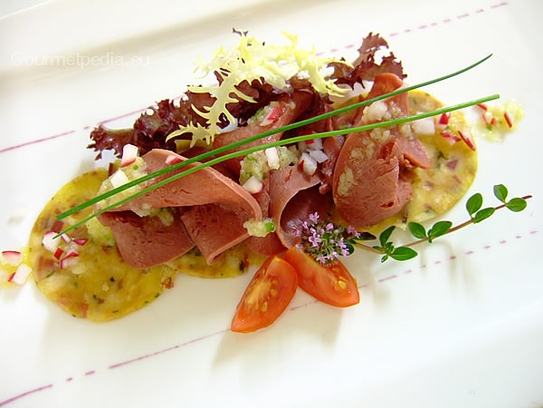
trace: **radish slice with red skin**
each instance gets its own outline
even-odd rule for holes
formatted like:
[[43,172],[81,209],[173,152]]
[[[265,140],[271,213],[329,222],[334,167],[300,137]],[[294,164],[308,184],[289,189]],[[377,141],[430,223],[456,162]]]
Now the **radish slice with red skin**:
[[472,138],[471,133],[469,130],[459,130],[458,133],[461,138],[471,150],[475,151],[476,149],[474,142]]
[[450,117],[450,113],[443,113],[439,118],[438,124],[443,125],[447,125],[449,122]]
[[64,250],[63,249],[59,247],[59,249],[58,247],[54,254],[54,256],[58,261],[61,258],[64,253]]
[[21,285],[25,283],[32,270],[29,266],[25,264],[20,264],[15,273],[10,277],[8,281],[16,284]]
[[243,188],[252,194],[256,194],[262,191],[263,187],[263,183],[255,177],[251,176],[243,185]]
[[56,233],[52,231],[49,231],[44,234],[42,241],[44,248],[50,252],[55,253],[60,243],[60,237],[56,237],[57,233]]
[[123,167],[127,166],[134,163],[136,160],[138,156],[138,147],[135,146],[130,144],[126,144],[123,148],[123,152],[120,166]]
[[5,250],[7,251],[2,251],[2,256],[7,263],[12,266],[16,266],[20,264],[22,261],[22,253],[18,251],[10,250]]
[[274,106],[269,113],[266,118],[264,118],[260,124],[260,126],[267,126],[273,123],[279,118],[282,113],[282,109],[278,106]]
[[68,249],[66,252],[66,254],[63,259],[75,257],[78,257],[79,255],[79,254],[76,250],[72,249]]
[[492,125],[491,122],[493,118],[491,113],[489,112],[485,112],[482,114],[482,118],[484,122],[487,127],[487,128],[491,128]]
[[73,242],[80,246],[84,246],[88,241],[88,239],[86,238],[77,238],[72,240],[74,241]]
[[322,163],[327,160],[328,160],[328,155],[322,150],[309,150],[308,154],[318,162],[316,163]]
[[63,269],[75,266],[78,262],[78,255],[76,256],[66,257],[61,260],[60,263],[60,268]]
[[323,148],[323,143],[322,139],[318,138],[316,139],[307,140],[306,142],[305,142],[308,148],[314,150],[322,150]]
[[514,123],[512,116],[508,113],[510,112],[505,111],[504,114],[504,118],[509,128],[512,128]]
[[303,170],[305,174],[309,175],[313,175],[316,172],[317,168],[317,162],[309,153],[305,152],[304,151],[300,157],[299,164]]
[[451,145],[452,145],[460,141],[460,138],[454,135],[451,131],[446,129],[447,130],[445,130],[441,132],[441,136]]

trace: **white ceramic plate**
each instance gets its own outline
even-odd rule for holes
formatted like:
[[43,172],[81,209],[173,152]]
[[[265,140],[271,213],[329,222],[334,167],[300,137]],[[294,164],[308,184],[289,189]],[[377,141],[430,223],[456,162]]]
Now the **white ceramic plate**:
[[[52,2],[0,19],[1,48],[0,94],[1,128],[0,139],[0,249],[22,248],[40,208],[63,183],[92,166],[93,153],[85,150],[90,129],[102,120],[113,126],[130,124],[145,107],[163,98],[179,96],[191,80],[192,61],[199,54],[207,58],[216,47],[236,43],[231,28],[246,29],[264,41],[281,41],[281,30],[298,33],[301,43],[330,54],[353,58],[362,38],[370,31],[381,33],[404,64],[411,84],[442,75],[494,53],[483,66],[449,82],[431,87],[429,91],[450,104],[494,93],[520,101],[526,114],[517,131],[500,144],[479,140],[480,170],[470,193],[480,191],[491,202],[493,184],[504,183],[513,195],[533,194],[527,210],[519,214],[504,212],[421,250],[421,257],[406,263],[381,263],[373,256],[359,253],[346,261],[361,286],[361,304],[346,311],[327,307],[298,292],[289,311],[272,327],[248,336],[229,333],[229,321],[250,276],[215,281],[179,276],[173,288],[148,307],[119,321],[100,325],[73,318],[46,300],[32,283],[0,292],[0,407],[145,407],[152,406],[203,407],[303,407],[532,407],[543,406],[543,277],[541,255],[543,244],[541,133],[542,37],[539,18],[543,9],[539,0],[375,1],[294,1],[190,2],[142,1],[124,2]],[[39,65],[43,56],[68,56],[81,59],[73,63]],[[462,204],[446,216],[457,224],[466,218]],[[83,65],[86,57],[104,58],[97,64]]]

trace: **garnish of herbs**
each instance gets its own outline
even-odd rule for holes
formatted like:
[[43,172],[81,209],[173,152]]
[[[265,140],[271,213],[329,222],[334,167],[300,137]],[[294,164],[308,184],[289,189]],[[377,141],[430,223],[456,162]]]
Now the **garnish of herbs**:
[[[435,222],[428,230],[422,224],[415,222],[410,222],[407,226],[410,233],[416,240],[398,247],[390,238],[396,227],[391,225],[379,234],[378,238],[368,233],[353,235],[347,239],[350,248],[356,247],[381,255],[381,262],[385,262],[389,259],[400,261],[410,260],[419,254],[411,247],[426,242],[431,243],[436,239],[459,230],[469,225],[479,223],[487,219],[497,211],[505,208],[515,212],[521,212],[526,208],[528,199],[533,197],[530,195],[508,199],[508,189],[502,184],[498,184],[493,187],[493,192],[495,197],[501,204],[493,206],[482,208],[483,202],[483,197],[481,193],[474,193],[467,201],[465,207],[469,217],[467,220],[454,226],[451,221],[443,220]],[[362,243],[362,241],[373,240],[379,240],[379,245],[370,246]]]

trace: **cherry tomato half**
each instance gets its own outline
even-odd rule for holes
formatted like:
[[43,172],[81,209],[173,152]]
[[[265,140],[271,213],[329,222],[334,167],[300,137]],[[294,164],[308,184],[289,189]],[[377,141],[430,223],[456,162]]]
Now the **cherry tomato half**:
[[235,332],[248,333],[268,326],[274,322],[283,312],[287,307],[293,298],[297,288],[297,276],[296,272],[292,266],[279,256],[271,256],[264,263],[255,274],[245,291],[239,303],[231,324],[231,330]]
[[359,303],[359,293],[356,281],[352,276],[344,265],[339,261],[329,266],[323,266],[308,255],[295,245],[287,251],[284,257],[286,261],[294,267],[298,276],[298,285],[306,292],[320,301],[333,306],[342,307],[347,307]]

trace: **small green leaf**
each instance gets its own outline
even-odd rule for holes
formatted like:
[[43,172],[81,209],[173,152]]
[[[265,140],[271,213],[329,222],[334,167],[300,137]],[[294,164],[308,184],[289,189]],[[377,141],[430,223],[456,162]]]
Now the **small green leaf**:
[[526,200],[522,198],[519,197],[511,199],[509,202],[506,203],[506,207],[510,210],[514,212],[518,212],[522,211],[526,208],[527,204]]
[[379,240],[382,246],[386,246],[385,245],[390,237],[395,228],[395,226],[392,226],[386,229],[382,232],[381,233],[379,237]]
[[411,248],[403,246],[404,247],[399,247],[394,250],[390,255],[391,258],[398,261],[403,261],[411,259],[416,257],[418,254],[416,251]]
[[474,223],[478,223],[488,218],[495,213],[495,208],[491,207],[488,208],[482,209],[475,214],[473,221]]
[[502,202],[505,203],[507,198],[508,193],[508,189],[502,184],[500,184],[494,186],[494,194],[497,199]]
[[423,239],[427,237],[425,227],[419,223],[413,222],[408,223],[408,227],[411,233],[414,237],[419,239]]
[[483,200],[482,195],[479,193],[475,193],[474,195],[469,198],[466,204],[466,208],[471,218],[481,207],[483,202]]
[[391,242],[386,242],[384,246],[383,247],[384,252],[388,254],[391,254],[394,250],[394,244]]
[[436,223],[435,223],[429,231],[428,230],[429,242],[430,242],[434,239],[440,236],[444,235],[449,231],[452,226],[452,222],[448,221],[440,221]]
[[381,258],[381,263],[383,263],[389,259],[389,255],[387,254],[382,257]]

